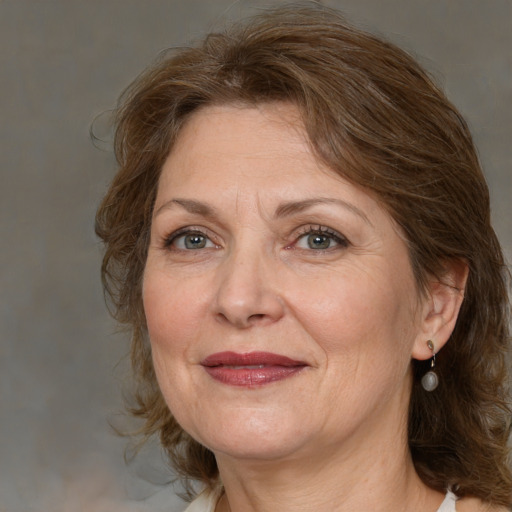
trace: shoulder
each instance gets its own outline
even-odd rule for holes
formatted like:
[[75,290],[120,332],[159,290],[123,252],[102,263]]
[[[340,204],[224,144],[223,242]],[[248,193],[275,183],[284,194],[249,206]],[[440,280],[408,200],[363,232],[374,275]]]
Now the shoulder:
[[456,508],[457,512],[510,512],[510,509],[500,506],[494,506],[484,502],[479,499],[475,498],[461,498],[457,503]]

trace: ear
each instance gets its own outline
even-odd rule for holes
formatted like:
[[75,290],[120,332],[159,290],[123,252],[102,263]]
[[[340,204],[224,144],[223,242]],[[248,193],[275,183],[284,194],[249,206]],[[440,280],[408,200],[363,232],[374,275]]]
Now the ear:
[[427,345],[428,339],[433,341],[435,354],[445,345],[453,332],[464,296],[464,291],[469,271],[467,263],[461,260],[452,260],[446,264],[444,274],[439,278],[433,277],[428,286],[427,293],[421,309],[421,323],[420,330],[413,346],[412,357],[419,360],[425,360],[432,357],[432,352]]

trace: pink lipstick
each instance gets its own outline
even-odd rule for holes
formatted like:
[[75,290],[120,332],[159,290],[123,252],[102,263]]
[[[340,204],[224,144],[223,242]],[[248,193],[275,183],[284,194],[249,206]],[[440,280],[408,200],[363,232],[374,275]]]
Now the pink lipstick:
[[308,365],[301,361],[297,361],[281,355],[264,352],[253,352],[240,354],[233,352],[220,352],[211,355],[204,359],[201,364],[210,376],[216,380],[229,385],[236,386],[254,387],[285,379],[297,373]]

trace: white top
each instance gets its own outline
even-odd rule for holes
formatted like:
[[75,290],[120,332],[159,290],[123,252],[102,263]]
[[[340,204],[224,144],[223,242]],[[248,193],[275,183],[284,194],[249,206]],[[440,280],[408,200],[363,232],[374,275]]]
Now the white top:
[[448,491],[444,500],[439,508],[437,512],[456,512],[456,501],[457,499],[455,495],[450,491]]
[[[205,490],[189,505],[185,512],[214,512],[217,503],[222,493],[222,487],[214,491]],[[443,502],[437,511],[438,512],[456,512],[456,497],[452,492],[448,491]]]
[[218,488],[212,491],[208,489],[206,489],[195,498],[190,504],[184,512],[214,512],[218,501],[221,495],[223,490],[220,485]]

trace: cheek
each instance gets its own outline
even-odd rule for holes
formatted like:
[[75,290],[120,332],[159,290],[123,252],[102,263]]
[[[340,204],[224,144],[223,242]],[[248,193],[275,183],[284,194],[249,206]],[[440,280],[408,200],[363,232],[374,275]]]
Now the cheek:
[[[193,408],[193,394],[189,391],[192,385],[190,378],[190,369],[197,358],[194,353],[194,339],[198,334],[197,318],[202,316],[196,312],[197,301],[191,301],[169,278],[162,274],[148,272],[145,277],[143,289],[143,300],[149,337],[151,345],[152,358],[157,380],[165,401],[175,417],[181,423],[180,416],[183,412],[183,404]],[[189,397],[184,401],[183,396]]]
[[295,287],[290,294],[290,300],[296,317],[321,350],[325,359],[332,369],[342,367],[344,372],[354,384],[363,372],[362,378],[369,379],[372,375],[376,380],[383,371],[394,379],[405,374],[409,368],[413,341],[415,337],[414,284],[394,279],[391,271],[382,270],[381,274],[369,273],[353,268],[351,272],[336,275],[325,281],[317,280],[307,287],[307,291],[302,287]]
[[175,322],[176,318],[179,318],[180,310],[179,312],[180,304],[172,298],[172,294],[166,293],[165,280],[153,279],[153,275],[145,277],[143,289],[143,301],[146,320],[151,347],[153,361],[159,384],[165,395],[167,376],[171,375],[175,372],[168,371],[168,366],[175,358],[175,354],[179,351],[179,347],[176,341],[180,339],[179,333],[179,329]]
[[193,286],[181,287],[175,279],[170,279],[165,273],[148,271],[145,275],[143,289],[143,301],[152,353],[152,357],[158,383],[167,404],[179,423],[186,423],[187,411],[195,408],[196,394],[190,391],[195,388],[191,370],[197,362],[199,356],[195,353],[196,341],[200,336],[201,319],[204,318],[203,303],[196,299]]
[[329,288],[322,287],[320,283],[315,283],[307,292],[303,289],[295,289],[290,295],[298,318],[303,320],[312,329],[323,338],[354,337],[378,330],[386,330],[398,326],[406,314],[405,306],[406,302],[398,297],[398,293],[384,283],[369,279],[364,276],[356,275],[329,281]]
[[201,318],[204,318],[205,300],[204,294],[197,290],[193,279],[189,280],[186,284],[170,278],[163,272],[146,271],[143,288],[143,301],[148,329],[152,345],[157,346],[161,349],[172,350],[177,349],[187,341],[196,336],[201,326]]

